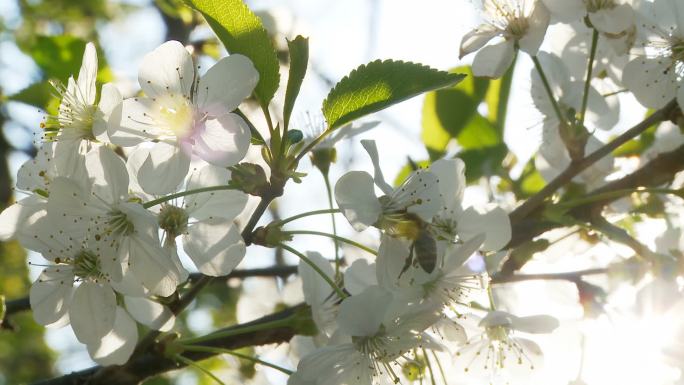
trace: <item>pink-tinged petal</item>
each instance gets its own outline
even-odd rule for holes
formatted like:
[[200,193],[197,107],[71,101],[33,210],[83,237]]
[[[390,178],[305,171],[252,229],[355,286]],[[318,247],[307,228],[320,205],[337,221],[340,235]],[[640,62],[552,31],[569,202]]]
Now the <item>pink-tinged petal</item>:
[[232,221],[220,220],[207,220],[195,224],[189,227],[187,235],[183,236],[183,246],[185,251],[195,264],[201,273],[211,276],[224,276],[230,273],[242,260],[247,249],[239,231]]
[[624,68],[622,81],[626,88],[630,90],[641,104],[649,108],[661,108],[676,96],[678,84],[675,68],[675,63],[669,58],[657,58],[637,57],[628,63]]
[[75,291],[69,309],[70,322],[75,335],[80,342],[88,344],[97,342],[111,331],[113,327],[117,308],[116,299],[114,292],[110,286],[92,282],[83,282]]
[[168,307],[144,297],[134,297],[124,296],[124,303],[127,311],[136,321],[145,325],[153,329],[165,332],[171,330],[175,323],[175,317]]
[[60,320],[68,311],[73,292],[73,281],[74,277],[70,269],[64,268],[50,267],[43,271],[31,287],[29,297],[31,307],[34,319],[41,325],[50,325]]
[[191,158],[181,147],[162,142],[158,142],[151,147],[145,160],[138,170],[137,179],[140,186],[143,190],[149,194],[158,195],[164,195],[176,191],[187,175],[190,165]]
[[477,27],[462,37],[460,49],[459,59],[469,54],[478,50],[484,46],[501,31],[490,24],[482,24]]
[[347,219],[355,230],[361,231],[377,222],[382,211],[380,202],[375,194],[373,178],[368,173],[360,171],[351,171],[340,178],[336,184],[335,189],[335,197],[338,205]]
[[87,344],[88,351],[92,359],[99,364],[104,366],[113,365],[122,365],[127,362],[136,347],[138,340],[138,332],[136,323],[123,308],[117,306],[116,311],[114,324],[112,330],[100,340]]
[[96,93],[96,81],[98,66],[98,61],[95,46],[90,42],[86,44],[82,63],[77,80],[77,97],[88,105],[92,105],[95,103]]
[[251,134],[247,125],[242,118],[235,114],[229,113],[206,121],[202,131],[197,135],[193,137],[195,144],[193,151],[196,155],[208,162],[217,166],[227,167],[235,164],[242,160],[246,154],[250,144]]
[[190,54],[180,42],[176,41],[169,41],[164,43],[148,54],[142,59],[142,63],[139,70],[139,83],[146,96],[153,98],[165,95],[181,95],[189,98],[196,71]]
[[496,44],[486,46],[478,51],[473,61],[472,67],[474,76],[493,78],[498,78],[502,76],[512,63],[514,55],[514,41],[503,41]]
[[207,71],[200,79],[197,89],[197,104],[201,110],[214,117],[220,116],[232,111],[240,105],[245,98],[249,97],[257,84],[259,79],[259,75],[251,61],[247,57],[238,54],[234,54],[227,57],[222,58]]

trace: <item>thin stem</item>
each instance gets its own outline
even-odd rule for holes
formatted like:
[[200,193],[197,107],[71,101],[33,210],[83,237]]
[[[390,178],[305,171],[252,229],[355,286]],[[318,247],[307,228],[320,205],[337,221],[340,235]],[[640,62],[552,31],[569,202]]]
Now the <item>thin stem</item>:
[[598,194],[593,194],[580,198],[569,201],[557,203],[557,206],[565,208],[571,208],[582,205],[599,201],[607,200],[611,200],[634,193],[666,194],[676,195],[682,197],[684,190],[677,189],[657,188],[638,188],[634,189],[624,189],[606,192]]
[[496,309],[496,307],[492,289],[491,284],[489,285],[487,285],[487,293],[490,304],[490,310],[495,311]]
[[282,319],[261,323],[236,327],[225,330],[214,332],[203,336],[179,339],[178,342],[185,345],[201,343],[218,339],[236,336],[245,334],[255,332],[279,328],[290,326],[293,317],[288,317]]
[[277,224],[281,226],[292,221],[309,216],[324,214],[330,214],[341,213],[341,209],[323,209],[321,210],[316,210],[303,213],[299,214],[277,221]]
[[296,157],[294,161],[294,164],[298,162],[310,151],[317,145],[322,141],[333,131],[329,128],[324,131],[315,139],[306,146]]
[[376,256],[377,256],[377,251],[364,245],[352,240],[343,237],[328,233],[311,230],[293,230],[291,231],[284,231],[284,234],[293,235],[316,235],[330,238],[337,241],[349,244],[365,251]]
[[609,270],[606,268],[596,268],[590,269],[561,273],[528,274],[506,275],[492,275],[490,283],[493,284],[499,284],[535,280],[563,280],[575,282],[576,281],[583,276],[590,275],[595,275],[606,274]]
[[199,365],[193,361],[179,354],[174,356],[174,359],[179,362],[199,370],[200,371],[210,377],[218,383],[222,385],[226,384],[208,370]]
[[595,27],[593,30],[591,47],[590,51],[590,55],[588,63],[585,82],[584,86],[584,90],[579,121],[579,125],[582,126],[584,125],[585,116],[588,102],[589,93],[592,76],[593,67],[595,59],[598,44],[599,34]]
[[262,105],[261,108],[267,123],[268,129],[269,127],[269,133],[271,134],[271,138],[273,136],[274,130],[273,124],[271,118],[269,109],[267,104],[266,106]]
[[189,345],[180,345],[184,350],[191,351],[206,352],[210,353],[223,354],[227,354],[259,364],[275,369],[289,375],[293,374],[292,371],[279,366],[269,362],[264,361],[258,358],[240,353],[232,350],[214,347],[205,346]]
[[431,351],[431,352],[436,362],[441,376],[445,385],[447,385],[447,378],[446,378],[444,370],[437,355],[435,351]]
[[306,263],[324,279],[331,287],[335,291],[339,297],[343,299],[349,296],[334,283],[332,279],[327,275],[314,263],[307,257],[302,253],[285,244],[279,245],[284,249],[297,256]]
[[426,364],[428,368],[429,374],[430,372],[431,385],[436,385],[436,381],[431,364],[426,351],[425,348],[421,348],[422,352],[426,362]]
[[538,56],[531,56],[533,62],[538,73],[539,74],[548,97],[559,120],[564,127],[567,123],[565,118],[562,114],[561,110],[556,100],[551,88],[547,77],[537,57]]
[[[330,213],[332,225],[333,233],[336,236],[333,240],[334,244],[335,258],[335,275],[337,281],[340,277],[340,265],[339,244],[337,238],[337,229],[335,215],[334,213]],[[329,177],[327,172],[324,173],[322,172],[327,192],[328,201],[330,209],[333,210],[334,208],[332,187],[330,182]]]
[[208,192],[224,190],[235,190],[235,187],[227,185],[221,185],[219,186],[212,186],[195,189],[188,190],[180,192],[167,195],[153,200],[145,203],[143,205],[144,208],[149,208],[176,198],[182,197],[190,195]]

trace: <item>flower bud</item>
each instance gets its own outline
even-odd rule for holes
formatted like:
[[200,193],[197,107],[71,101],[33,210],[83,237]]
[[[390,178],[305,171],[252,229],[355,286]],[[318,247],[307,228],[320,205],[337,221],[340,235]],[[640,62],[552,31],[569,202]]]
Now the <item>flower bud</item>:
[[241,163],[237,165],[230,167],[231,173],[231,178],[229,185],[250,195],[261,196],[270,188],[270,186],[265,173],[262,167],[256,164],[250,163]]

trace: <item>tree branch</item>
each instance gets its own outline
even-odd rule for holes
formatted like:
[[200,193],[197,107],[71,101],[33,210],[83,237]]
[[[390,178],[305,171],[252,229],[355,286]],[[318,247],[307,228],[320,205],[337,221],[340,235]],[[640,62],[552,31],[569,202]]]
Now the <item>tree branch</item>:
[[533,280],[565,280],[575,282],[585,275],[598,275],[607,273],[608,269],[606,268],[595,268],[593,269],[589,269],[571,272],[559,273],[529,274],[502,275],[498,274],[492,275],[490,283],[495,284],[499,284],[524,281]]
[[[129,385],[139,383],[147,378],[186,366],[164,356],[164,344],[157,344],[154,350],[146,352],[134,358],[122,366],[96,366],[66,375],[35,383],[35,385],[83,385],[87,384],[110,385]],[[254,346],[287,342],[296,334],[303,333],[295,322],[293,326],[243,333],[227,337],[218,338],[198,344],[190,345],[218,347],[225,349],[236,349],[248,346]],[[281,320],[302,314],[310,315],[308,306],[302,304],[292,307],[245,324],[232,326],[220,331],[229,331]],[[216,355],[216,353],[187,351],[183,356],[194,361],[205,359]]]
[[[661,154],[636,171],[622,178],[610,182],[586,195],[587,198],[602,195],[608,192],[622,190],[636,189],[640,187],[653,187],[672,182],[675,174],[680,171],[684,170],[684,145],[672,151]],[[542,218],[542,207],[537,207],[523,218],[514,217],[511,212],[512,237],[505,249],[512,249],[548,231],[562,226],[561,224]],[[577,207],[569,211],[568,215],[585,222],[590,222],[594,216],[601,212],[606,205],[620,198],[615,196],[609,198],[599,199],[589,204]],[[509,275],[523,266],[520,262],[509,258],[502,267],[500,274]]]
[[678,108],[677,102],[673,100],[664,107],[654,113],[613,140],[589,155],[578,161],[573,162],[560,174],[550,182],[540,191],[534,195],[510,213],[511,222],[517,222],[526,217],[542,204],[544,200],[560,188],[570,182],[573,178],[604,157],[608,155],[623,144],[640,134],[653,125],[664,121],[669,120],[674,111]]

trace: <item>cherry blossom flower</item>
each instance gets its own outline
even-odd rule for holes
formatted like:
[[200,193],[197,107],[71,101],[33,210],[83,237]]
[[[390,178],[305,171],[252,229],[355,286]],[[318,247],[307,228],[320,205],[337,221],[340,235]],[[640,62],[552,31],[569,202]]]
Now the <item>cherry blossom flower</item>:
[[346,337],[344,342],[329,345],[314,351],[303,358],[299,363],[296,373],[290,377],[288,384],[353,384],[366,385],[397,382],[399,378],[394,367],[414,348],[431,344],[430,339],[423,331],[435,323],[439,318],[439,314],[421,306],[405,306],[400,313],[391,312],[392,295],[387,291],[377,286],[371,286],[359,294],[345,299],[340,306],[337,322],[339,327],[338,332]]
[[635,17],[633,8],[628,0],[542,0],[552,15],[560,21],[566,23],[580,20],[586,16],[588,17],[592,25],[599,31],[608,34],[617,35],[624,32],[633,26]]
[[[478,50],[472,65],[474,75],[483,77],[500,78],[512,63],[515,53],[518,48],[531,55],[535,56],[546,34],[550,16],[549,12],[541,1],[535,0],[483,0],[483,10],[485,22],[464,36],[461,42],[460,58]],[[487,44],[499,36],[501,40],[493,44]]]
[[[141,204],[130,200],[128,189],[129,180],[124,162],[108,147],[98,147],[86,155],[86,166],[92,185],[90,189],[84,188],[72,179],[60,177],[54,180],[47,205],[48,214],[59,229],[73,238],[80,239],[91,237],[106,239],[114,244],[117,251],[116,257],[118,262],[130,264],[130,268],[143,285],[155,294],[165,296],[172,294],[180,281],[180,273],[160,244],[157,221],[153,214],[144,209]],[[120,281],[122,274],[122,269],[115,269],[110,272],[113,281]]]
[[49,141],[57,141],[54,151],[56,166],[62,174],[69,175],[83,167],[82,157],[91,148],[93,143],[107,141],[107,123],[111,115],[116,113],[116,109],[123,97],[113,84],[106,84],[102,86],[99,102],[97,98],[96,81],[98,65],[97,55],[95,46],[90,42],[86,46],[80,71],[77,79],[70,77],[66,86],[58,82],[51,83],[59,93],[61,100],[57,116],[49,116],[41,126],[47,129],[44,138]]
[[[466,345],[455,354],[454,363],[459,366],[470,375],[496,381],[525,378],[530,372],[541,365],[543,356],[540,348],[534,341],[516,336],[516,332],[533,333],[550,333],[558,327],[558,321],[551,316],[543,315],[520,317],[501,311],[491,311],[477,323],[481,330],[479,334],[471,336]],[[467,314],[466,318],[477,321],[477,316]]]
[[638,29],[640,44],[640,48],[634,50],[635,57],[628,63],[623,72],[623,83],[634,95],[641,104],[649,108],[660,108],[676,97],[680,106],[684,106],[684,88],[681,83],[684,78],[684,5],[681,1],[673,0],[660,0],[651,4],[647,3],[642,12],[638,13]]
[[[401,186],[394,188],[386,182],[379,165],[379,158],[375,142],[370,140],[362,140],[361,142],[371,158],[374,168],[374,177],[363,171],[351,171],[341,177],[335,187],[335,198],[344,215],[358,232],[370,226],[374,226],[399,235],[404,235],[405,227],[414,227],[410,216],[415,216],[421,220],[429,223],[439,209],[441,200],[437,183],[437,177],[428,171],[418,170],[411,174]],[[384,196],[378,197],[375,192],[375,185],[383,192]]]
[[258,73],[249,59],[237,54],[221,59],[204,74],[200,76],[188,51],[178,41],[168,41],[143,58],[139,74],[139,83],[146,96],[123,100],[119,122],[109,122],[109,135],[113,143],[125,147],[138,145],[143,142],[153,142],[147,158],[138,171],[138,180],[147,182],[142,186],[148,193],[163,194],[175,190],[185,177],[189,169],[191,155],[195,155],[212,164],[225,167],[235,164],[245,156],[250,143],[250,131],[243,119],[232,112],[246,98],[251,94],[258,81]]

